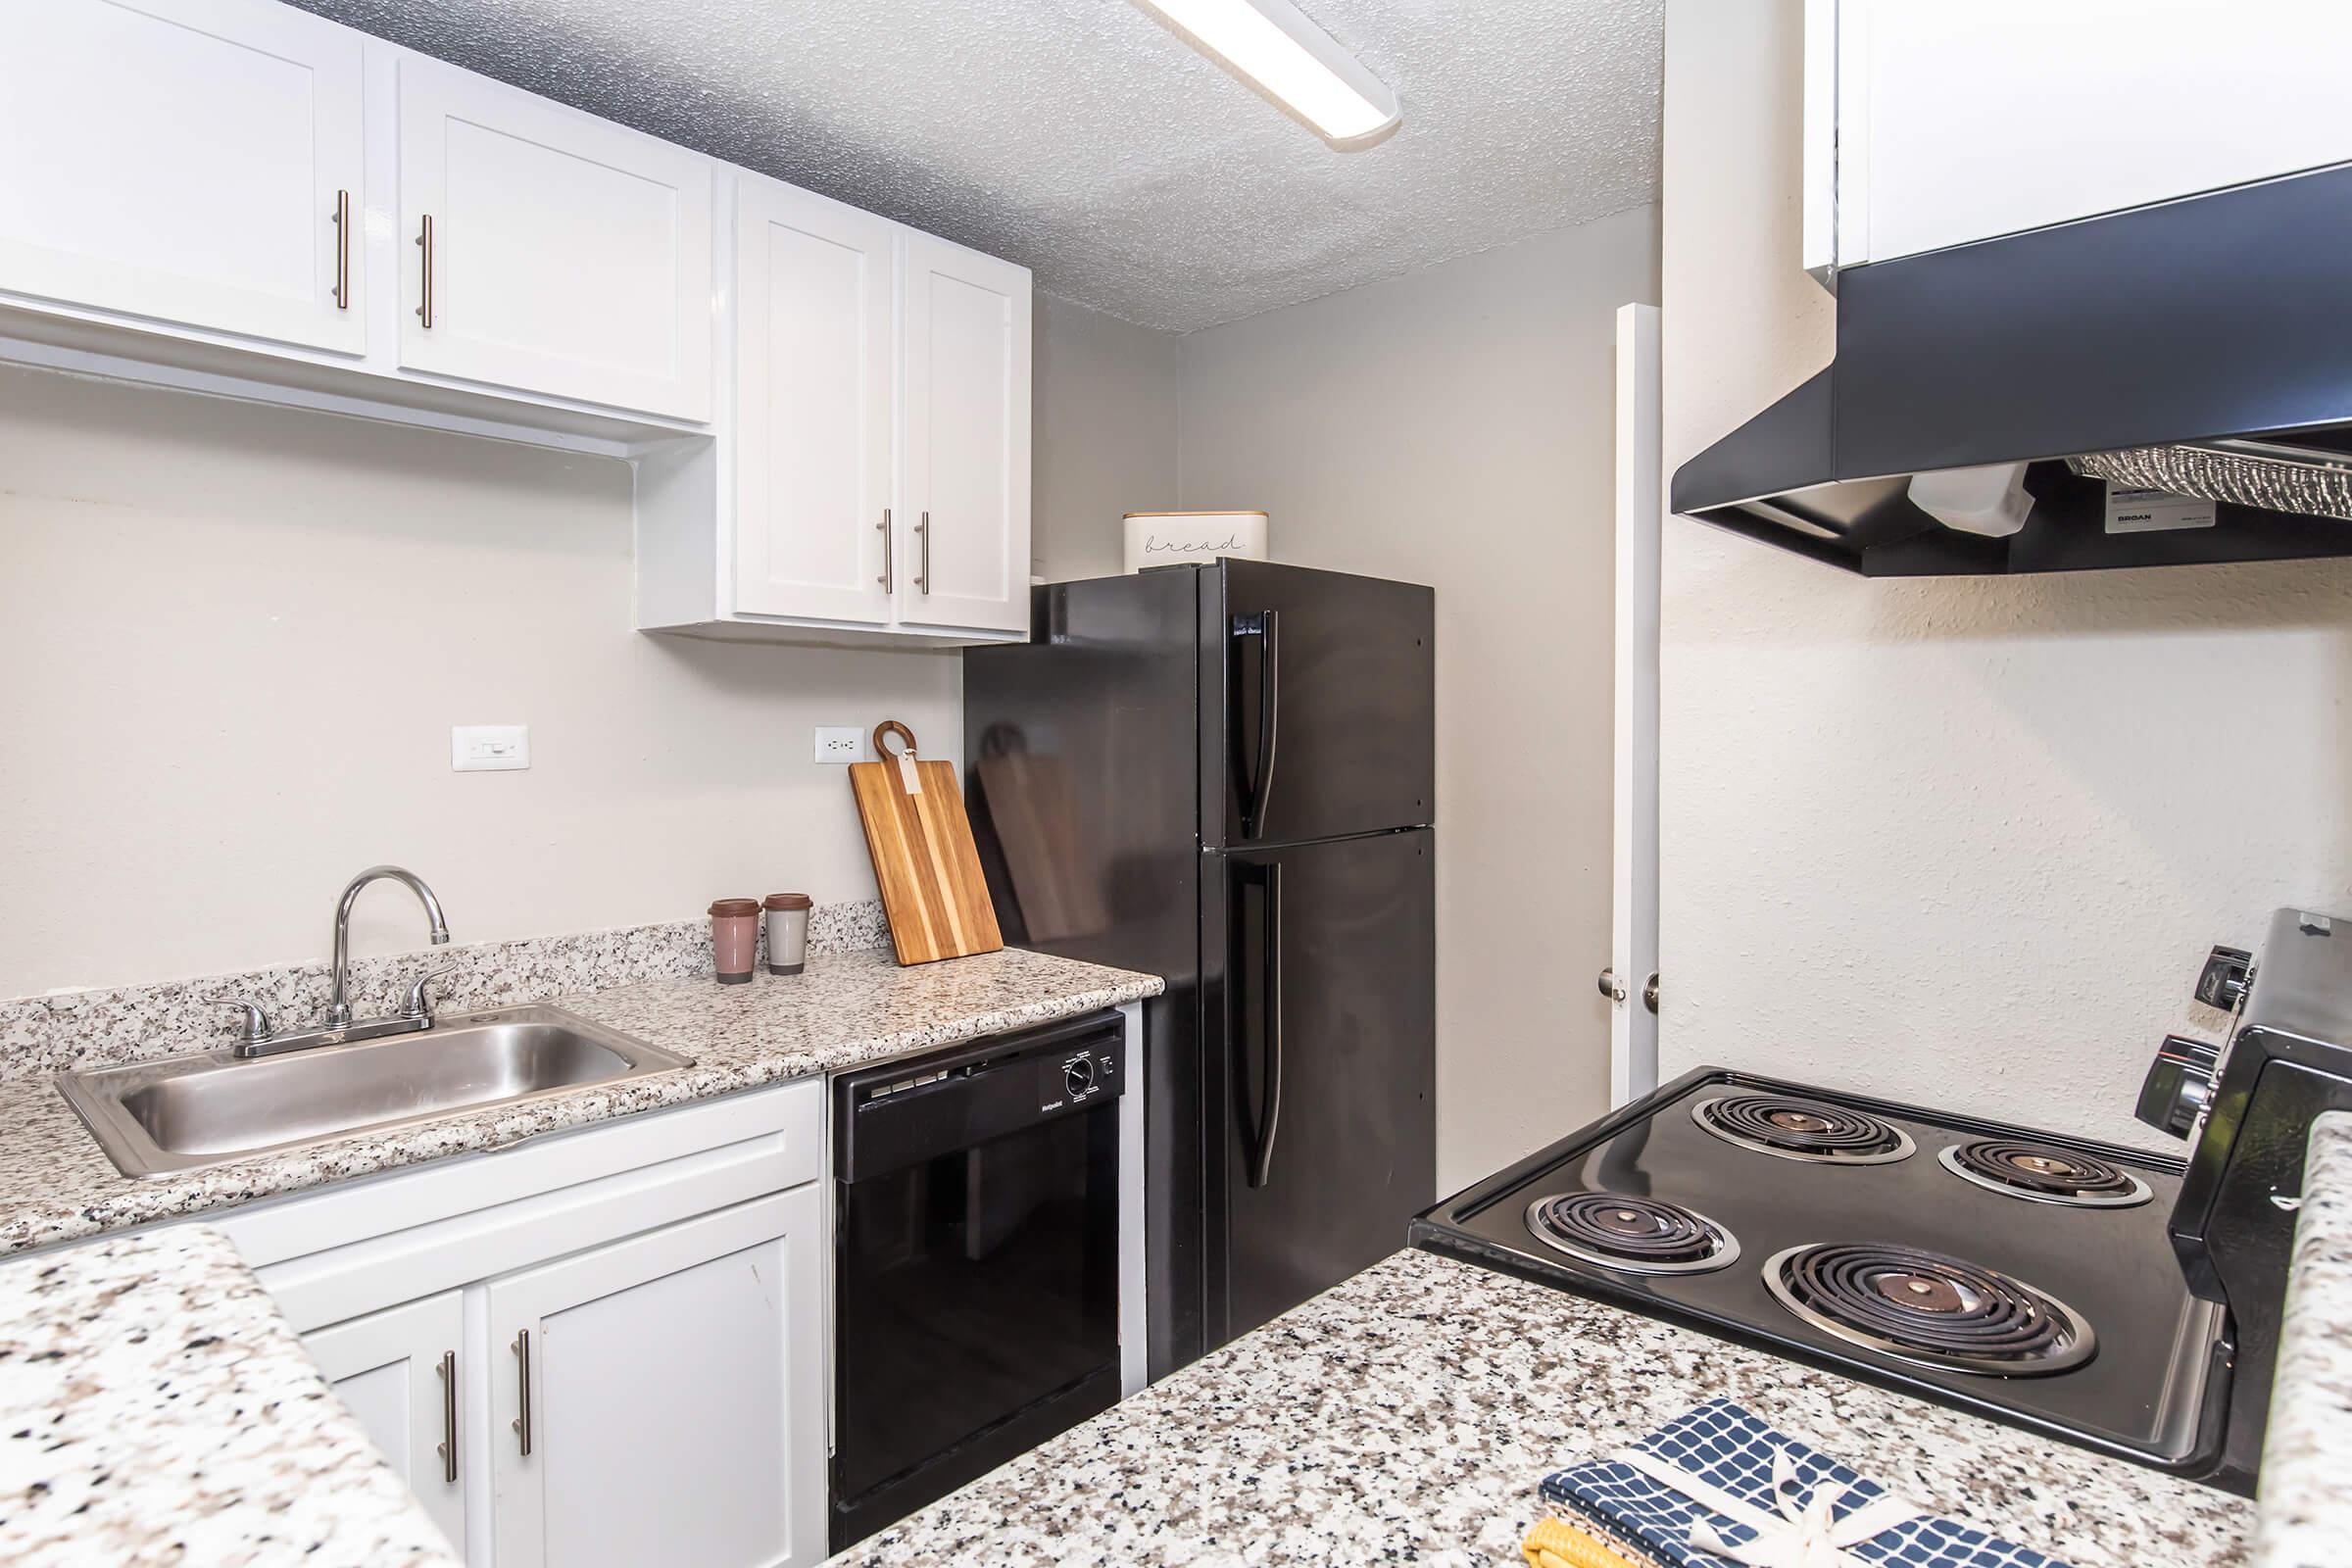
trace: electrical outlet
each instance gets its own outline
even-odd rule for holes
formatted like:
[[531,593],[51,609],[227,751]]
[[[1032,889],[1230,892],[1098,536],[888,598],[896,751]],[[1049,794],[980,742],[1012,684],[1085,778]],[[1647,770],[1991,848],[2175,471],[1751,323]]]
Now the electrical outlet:
[[857,726],[816,726],[814,730],[814,760],[819,763],[845,764],[865,760],[865,732]]
[[451,733],[451,766],[454,771],[522,770],[530,767],[528,728],[523,725],[481,725],[477,726],[453,726]]

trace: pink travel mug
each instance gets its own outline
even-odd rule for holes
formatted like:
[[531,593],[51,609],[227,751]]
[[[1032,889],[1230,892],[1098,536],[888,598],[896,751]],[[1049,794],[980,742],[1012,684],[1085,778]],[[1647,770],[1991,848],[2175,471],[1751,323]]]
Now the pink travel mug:
[[709,907],[717,981],[723,985],[746,984],[753,978],[761,913],[761,903],[751,898],[719,899]]

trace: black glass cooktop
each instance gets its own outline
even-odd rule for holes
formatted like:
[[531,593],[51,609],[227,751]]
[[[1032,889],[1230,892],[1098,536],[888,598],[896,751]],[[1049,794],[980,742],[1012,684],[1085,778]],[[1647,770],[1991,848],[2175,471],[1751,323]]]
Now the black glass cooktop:
[[1698,1070],[1429,1210],[1413,1226],[1414,1244],[2161,1468],[2202,1475],[2213,1467],[2227,1396],[2226,1312],[2190,1295],[2165,1231],[2182,1167],[2159,1155],[1715,1069]]

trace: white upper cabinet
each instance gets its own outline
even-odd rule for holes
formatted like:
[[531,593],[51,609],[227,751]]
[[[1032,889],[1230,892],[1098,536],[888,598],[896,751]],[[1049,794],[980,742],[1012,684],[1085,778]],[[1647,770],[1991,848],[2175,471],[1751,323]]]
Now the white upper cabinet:
[[367,348],[358,223],[364,203],[361,36],[268,0],[44,0],[11,8],[0,37],[0,290],[41,301],[117,313],[150,321],[357,355]]
[[742,612],[882,626],[889,621],[900,565],[892,493],[897,344],[895,311],[899,228],[887,220],[771,181],[744,177],[737,198],[736,609]]
[[1031,282],[1026,270],[928,236],[908,234],[905,261],[906,411],[901,505],[914,515],[913,547],[900,617],[912,624],[1021,632],[1029,622]]
[[712,385],[711,162],[697,154],[431,61],[404,56],[399,65],[400,214],[409,265],[402,289],[401,364],[407,368],[697,422],[710,418]]
[[1911,0],[1808,0],[1806,264],[1816,269],[1885,260],[2352,161],[2352,95],[2343,90],[2343,64],[2352,58],[2352,7],[2334,0],[1977,0],[1965,5],[1930,5]]

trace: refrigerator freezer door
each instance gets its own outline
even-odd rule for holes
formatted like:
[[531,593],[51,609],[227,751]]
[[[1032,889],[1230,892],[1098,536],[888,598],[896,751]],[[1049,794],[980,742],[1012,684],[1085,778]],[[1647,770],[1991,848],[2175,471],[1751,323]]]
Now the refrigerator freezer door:
[[1434,822],[1434,595],[1428,587],[1270,564],[1229,561],[1201,573],[1201,787],[1203,843],[1219,846],[1295,843]]
[[1210,1259],[1211,1345],[1248,1331],[1404,1246],[1409,1219],[1434,1200],[1434,891],[1432,832],[1424,829],[1214,857],[1209,918],[1224,956],[1207,993],[1223,1004],[1209,1051],[1212,1202],[1226,1217],[1228,1246]]

